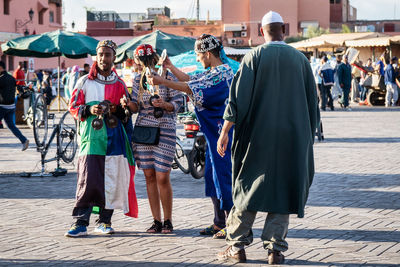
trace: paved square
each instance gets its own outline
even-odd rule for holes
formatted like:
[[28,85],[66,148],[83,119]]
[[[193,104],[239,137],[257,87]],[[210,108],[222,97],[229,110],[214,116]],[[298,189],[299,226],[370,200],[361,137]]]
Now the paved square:
[[[139,207],[139,219],[127,218],[118,210],[113,217],[113,226],[118,233],[105,237],[92,234],[95,215],[91,221],[89,237],[78,239],[65,238],[63,235],[72,222],[71,213],[74,202],[76,175],[73,165],[64,165],[71,171],[67,176],[43,178],[21,178],[13,173],[38,170],[40,156],[33,147],[33,135],[30,129],[24,127],[23,131],[29,138],[32,145],[26,152],[21,152],[20,145],[7,129],[0,129],[0,203],[2,210],[0,225],[0,265],[4,266],[14,264],[31,266],[40,265],[137,266],[210,265],[231,264],[218,262],[214,255],[225,247],[224,240],[215,240],[198,235],[198,231],[212,223],[212,202],[204,196],[204,182],[176,170],[171,173],[174,196],[173,224],[176,229],[172,235],[152,234],[144,233],[152,221],[146,195],[144,177],[141,171],[137,172],[136,178]],[[315,143],[316,174],[310,193],[305,218],[301,219],[291,216],[288,238],[289,250],[285,253],[287,265],[340,266],[400,266],[400,108],[393,109],[357,107],[350,112],[339,111],[322,113],[325,141]],[[259,238],[266,214],[259,213],[255,225],[255,242],[245,250],[249,261],[242,266],[256,266],[267,265],[265,252]],[[54,169],[54,162],[47,165],[49,170]],[[54,156],[54,150],[48,154]]]

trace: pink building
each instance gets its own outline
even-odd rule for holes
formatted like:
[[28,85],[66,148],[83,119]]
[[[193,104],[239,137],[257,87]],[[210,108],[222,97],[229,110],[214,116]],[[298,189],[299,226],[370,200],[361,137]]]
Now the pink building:
[[223,40],[225,45],[230,46],[255,46],[263,43],[264,41],[260,32],[261,20],[265,13],[271,10],[280,13],[285,22],[286,36],[294,36],[303,33],[309,25],[318,27],[329,28],[330,24],[330,1],[326,0],[287,0],[283,1],[269,0],[222,0],[221,7],[223,26]]
[[[62,25],[62,0],[0,0],[0,43],[3,43],[18,37],[30,34],[38,34],[63,28]],[[5,55],[0,51],[1,60],[6,63],[7,70],[11,70],[15,69],[20,61],[25,62],[25,65],[32,64],[33,60],[34,69],[48,69],[57,67],[57,58],[35,58],[31,59],[27,57],[16,57]],[[65,67],[76,65],[83,65],[86,59],[77,60],[69,59],[61,57],[61,61]]]

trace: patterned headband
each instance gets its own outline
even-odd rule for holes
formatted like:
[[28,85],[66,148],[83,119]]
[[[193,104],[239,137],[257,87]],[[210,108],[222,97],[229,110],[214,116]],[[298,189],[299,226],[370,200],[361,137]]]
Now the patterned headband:
[[195,45],[195,52],[202,53],[207,52],[216,48],[219,48],[221,45],[217,38],[211,35],[207,35],[203,34],[200,38],[196,40]]
[[141,57],[146,56],[150,56],[155,53],[152,46],[148,44],[142,44],[137,47],[135,51],[135,56]]
[[106,47],[110,48],[115,52],[116,52],[117,46],[112,40],[103,40],[99,42],[96,48],[96,52],[100,47]]

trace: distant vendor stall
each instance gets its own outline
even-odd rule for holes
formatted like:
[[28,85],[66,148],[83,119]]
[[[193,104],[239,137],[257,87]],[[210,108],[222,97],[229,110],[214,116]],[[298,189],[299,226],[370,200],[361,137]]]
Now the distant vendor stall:
[[350,40],[345,42],[345,46],[355,48],[360,51],[359,55],[359,59],[365,62],[369,57],[374,61],[378,60],[378,57],[383,54],[386,50],[389,51],[389,57],[396,56],[400,57],[400,35],[395,36],[388,36],[358,40]]
[[323,51],[334,52],[339,49],[342,49],[343,52],[347,46],[346,43],[348,41],[352,41],[382,37],[387,37],[387,35],[383,33],[367,32],[363,33],[346,33],[330,34],[326,34],[305,40],[288,44],[299,50],[308,52],[313,51],[315,57],[319,57],[319,52]]

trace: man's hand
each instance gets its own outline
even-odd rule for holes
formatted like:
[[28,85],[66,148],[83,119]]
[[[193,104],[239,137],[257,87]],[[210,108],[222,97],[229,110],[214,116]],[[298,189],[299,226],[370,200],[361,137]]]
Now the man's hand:
[[225,152],[227,148],[229,140],[229,137],[227,132],[222,132],[217,142],[217,151],[220,156],[223,157],[225,156]]
[[90,112],[93,115],[99,115],[103,114],[103,111],[101,106],[99,105],[93,105],[92,107],[91,105]]

